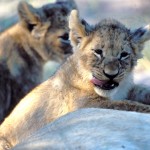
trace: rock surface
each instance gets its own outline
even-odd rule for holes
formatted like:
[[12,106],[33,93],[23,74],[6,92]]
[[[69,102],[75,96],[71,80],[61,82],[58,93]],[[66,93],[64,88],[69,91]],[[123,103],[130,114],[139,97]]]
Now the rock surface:
[[145,114],[133,112],[120,111],[116,110],[101,109],[93,108],[87,109],[82,109],[72,113],[70,113],[49,124],[15,147],[13,150],[72,150],[113,150],[150,150],[150,133],[149,135],[150,127],[150,114]]

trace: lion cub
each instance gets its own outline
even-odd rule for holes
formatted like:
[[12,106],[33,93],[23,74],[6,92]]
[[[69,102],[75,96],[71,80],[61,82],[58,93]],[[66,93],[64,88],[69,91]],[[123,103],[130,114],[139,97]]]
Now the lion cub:
[[55,3],[47,4],[40,8],[34,8],[29,4],[25,2],[21,2],[18,6],[18,13],[20,17],[20,21],[16,25],[2,33],[0,36],[0,123],[7,114],[8,114],[21,98],[23,98],[28,92],[42,81],[42,72],[44,64],[49,60],[53,60],[61,62],[65,60],[67,56],[72,53],[72,48],[69,41],[68,36],[68,30],[69,32],[67,17],[71,10],[76,7],[74,1],[60,1]]
[[94,26],[90,26],[83,20],[79,19],[77,11],[73,10],[69,18],[70,36],[71,43],[75,52],[67,60],[54,76],[40,85],[32,91],[24,98],[20,102],[0,127],[0,145],[1,145],[0,149],[8,149],[14,146],[25,138],[46,124],[69,112],[82,108],[89,107],[99,107],[110,108],[143,112],[150,112],[150,106],[130,101],[112,101],[115,100],[130,99],[134,101],[139,101],[150,104],[150,91],[148,94],[144,88],[140,96],[140,87],[133,86],[132,77],[132,73],[137,61],[140,57],[144,42],[150,39],[150,31],[149,26],[132,31],[127,28],[116,20],[104,20]]

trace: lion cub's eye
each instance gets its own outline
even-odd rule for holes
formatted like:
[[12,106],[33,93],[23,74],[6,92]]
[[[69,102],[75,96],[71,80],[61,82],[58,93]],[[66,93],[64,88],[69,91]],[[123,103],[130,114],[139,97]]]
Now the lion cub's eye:
[[94,54],[98,57],[102,57],[102,55],[103,51],[100,49],[96,49],[95,51],[94,49]]
[[101,55],[102,54],[102,50],[101,49],[97,49],[96,48],[95,53]]
[[120,56],[120,59],[127,59],[125,58],[129,57],[129,53],[124,51],[123,51]]
[[58,37],[61,38],[64,40],[68,40],[69,38],[69,37],[68,33],[65,33],[61,36]]

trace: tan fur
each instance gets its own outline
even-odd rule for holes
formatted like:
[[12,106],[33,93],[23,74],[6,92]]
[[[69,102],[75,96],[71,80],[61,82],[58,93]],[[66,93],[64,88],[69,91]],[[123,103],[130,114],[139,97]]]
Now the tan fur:
[[73,0],[66,1],[60,1],[55,3],[47,4],[39,8],[34,8],[29,4],[25,2],[20,2],[18,6],[18,13],[20,17],[20,21],[14,26],[4,32],[0,36],[0,97],[0,123],[9,112],[11,111],[21,98],[22,98],[33,88],[37,85],[42,82],[42,72],[44,64],[49,60],[53,60],[61,63],[72,53],[72,49],[70,43],[68,39],[68,31],[69,31],[67,18],[69,13],[71,9],[76,8]]
[[[37,130],[41,127],[50,122],[67,113],[81,108],[90,107],[108,108],[150,113],[150,106],[132,101],[123,101],[123,99],[127,99],[131,97],[130,93],[135,85],[130,81],[132,81],[131,77],[132,71],[141,53],[144,37],[146,33],[149,37],[145,36],[148,40],[150,37],[147,28],[144,30],[143,28],[136,30],[133,32],[124,27],[122,24],[114,20],[104,20],[94,27],[90,27],[85,21],[80,21],[76,9],[71,13],[69,21],[70,33],[70,39],[75,51],[73,55],[68,58],[67,60],[55,75],[51,78],[37,87],[24,98],[20,102],[9,116],[3,123],[0,128],[0,149],[7,149],[6,146],[12,147]],[[102,71],[106,72],[110,75],[115,74],[117,69],[119,69],[119,73],[112,79],[119,83],[118,87],[110,90],[104,90],[95,86],[92,80],[94,75],[101,80],[109,80]],[[131,52],[129,56],[123,59],[119,57],[122,50]],[[96,49],[102,49],[103,53],[103,56],[99,56]],[[114,101],[113,97],[121,98],[122,101]],[[147,97],[143,96],[143,100]],[[118,68],[118,63],[121,66]]]

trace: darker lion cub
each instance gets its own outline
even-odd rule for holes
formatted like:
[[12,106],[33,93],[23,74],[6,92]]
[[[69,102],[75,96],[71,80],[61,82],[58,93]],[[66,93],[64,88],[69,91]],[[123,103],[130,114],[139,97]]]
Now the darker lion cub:
[[[150,106],[131,101],[112,101],[115,100],[120,100],[127,99],[144,101],[148,102],[150,99],[150,93],[143,92],[141,96],[138,90],[140,87],[137,88],[132,82],[132,75],[133,69],[136,64],[137,60],[140,56],[144,42],[150,39],[150,31],[149,26],[132,31],[128,29],[123,25],[117,21],[113,20],[104,20],[93,27],[87,24],[84,20],[80,20],[76,10],[73,10],[70,16],[69,22],[70,32],[70,39],[75,51],[73,55],[68,58],[67,60],[54,76],[40,85],[32,91],[24,98],[20,102],[12,112],[5,120],[0,127],[0,149],[8,149],[5,147],[12,147],[41,127],[59,117],[67,113],[81,108],[90,107],[101,107],[144,112],[150,112]],[[137,94],[139,97],[133,96]]]
[[68,39],[68,31],[69,31],[67,18],[69,12],[74,8],[76,8],[74,1],[68,0],[70,1],[59,1],[55,3],[48,4],[40,8],[35,8],[25,2],[21,2],[18,6],[18,13],[20,17],[20,21],[16,25],[4,32],[0,36],[0,123],[7,114],[8,114],[17,103],[22,98],[33,88],[42,81],[42,73],[43,65],[49,60],[53,60],[61,62],[65,60],[68,55],[72,53],[72,49],[70,43]]

